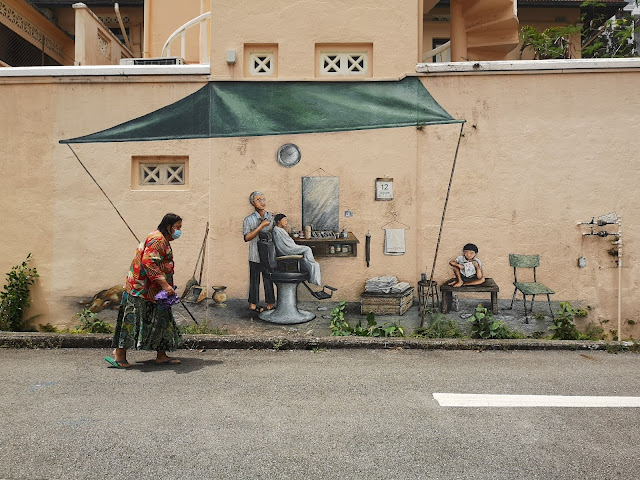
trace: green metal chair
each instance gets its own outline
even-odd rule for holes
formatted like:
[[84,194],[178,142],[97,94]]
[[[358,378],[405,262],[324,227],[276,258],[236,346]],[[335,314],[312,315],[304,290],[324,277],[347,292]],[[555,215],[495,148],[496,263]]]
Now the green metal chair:
[[[552,318],[554,317],[550,301],[550,294],[554,294],[555,292],[537,281],[536,270],[540,263],[539,255],[531,255],[509,254],[509,263],[514,269],[514,281],[513,283],[515,287],[510,308],[512,310],[517,291],[521,292],[523,296],[524,309],[525,313],[525,323],[528,323],[526,296],[531,294],[532,298],[529,313],[532,313],[536,295],[546,295]],[[517,276],[517,268],[533,268],[533,282],[519,282]]]

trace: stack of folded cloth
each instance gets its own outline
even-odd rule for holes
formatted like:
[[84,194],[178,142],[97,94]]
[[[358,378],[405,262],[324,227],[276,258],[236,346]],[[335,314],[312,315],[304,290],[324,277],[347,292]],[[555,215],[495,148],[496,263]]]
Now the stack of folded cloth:
[[399,282],[391,288],[391,293],[401,293],[405,291],[410,288],[410,284],[407,282]]
[[398,282],[397,277],[393,276],[381,276],[379,277],[375,277],[367,280],[365,286],[365,291],[371,293],[401,293],[407,290],[411,285],[407,282]]

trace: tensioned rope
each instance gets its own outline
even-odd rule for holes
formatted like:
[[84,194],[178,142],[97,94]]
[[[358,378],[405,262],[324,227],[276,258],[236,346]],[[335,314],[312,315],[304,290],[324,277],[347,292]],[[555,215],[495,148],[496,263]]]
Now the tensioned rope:
[[[428,283],[427,288],[427,298],[431,297],[432,301],[432,306],[434,306],[433,300],[435,297],[435,293],[434,288],[437,288],[437,282],[434,287],[433,281],[439,248],[448,202],[458,154],[464,126],[464,122],[462,122],[458,140],[453,162],[449,181],[441,219],[438,237],[430,276],[427,280]],[[424,326],[425,315],[421,311],[421,322],[420,327]],[[425,306],[426,308],[426,301]]]
[[97,186],[104,195],[120,217],[127,227],[138,243],[140,243],[140,241],[114,204],[109,197],[86,167],[72,148],[70,144],[67,143],[67,145],[70,149],[80,164]]

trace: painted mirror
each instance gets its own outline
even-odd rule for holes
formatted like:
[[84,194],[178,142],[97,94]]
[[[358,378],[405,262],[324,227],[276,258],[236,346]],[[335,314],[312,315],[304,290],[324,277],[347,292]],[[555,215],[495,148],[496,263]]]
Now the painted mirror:
[[339,181],[338,177],[302,177],[302,214],[303,226],[311,225],[314,231],[326,231],[330,230],[335,232],[339,231]]

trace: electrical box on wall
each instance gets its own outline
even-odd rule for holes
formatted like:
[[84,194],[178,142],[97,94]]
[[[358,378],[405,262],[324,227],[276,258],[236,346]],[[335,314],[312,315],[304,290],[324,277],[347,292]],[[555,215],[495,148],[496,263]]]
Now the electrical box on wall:
[[235,50],[226,50],[226,62],[229,64],[235,64],[237,60],[237,54]]

